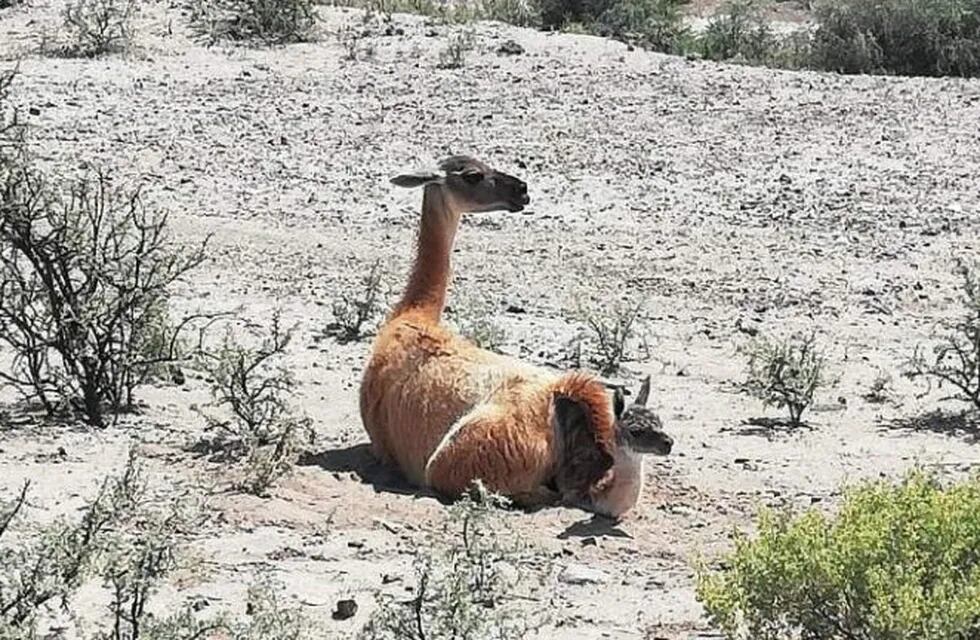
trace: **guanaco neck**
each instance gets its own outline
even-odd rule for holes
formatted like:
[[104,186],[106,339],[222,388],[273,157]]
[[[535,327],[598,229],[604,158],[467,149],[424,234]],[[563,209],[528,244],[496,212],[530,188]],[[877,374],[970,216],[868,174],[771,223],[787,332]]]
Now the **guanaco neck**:
[[418,235],[416,255],[407,287],[393,313],[393,317],[412,312],[432,322],[439,322],[444,308],[451,270],[450,258],[461,215],[452,206],[441,185],[432,184],[425,187],[423,199],[421,222]]

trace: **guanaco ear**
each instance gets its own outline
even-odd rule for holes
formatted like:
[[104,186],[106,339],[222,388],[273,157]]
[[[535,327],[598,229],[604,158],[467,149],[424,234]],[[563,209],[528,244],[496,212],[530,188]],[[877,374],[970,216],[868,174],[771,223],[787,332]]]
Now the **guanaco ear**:
[[635,399],[633,404],[644,406],[648,403],[651,385],[651,378],[648,374],[643,381]]
[[625,408],[625,395],[620,387],[615,388],[613,393],[614,411],[615,418],[617,421],[622,418]]
[[397,186],[407,188],[413,188],[422,186],[427,184],[440,182],[443,178],[440,174],[428,171],[420,171],[411,173],[401,174],[393,177],[390,181]]
[[612,456],[597,444],[595,431],[585,406],[578,400],[564,396],[556,396],[553,401],[555,448],[557,455],[556,483],[559,490],[566,498],[587,498],[592,488],[603,479],[613,463]]

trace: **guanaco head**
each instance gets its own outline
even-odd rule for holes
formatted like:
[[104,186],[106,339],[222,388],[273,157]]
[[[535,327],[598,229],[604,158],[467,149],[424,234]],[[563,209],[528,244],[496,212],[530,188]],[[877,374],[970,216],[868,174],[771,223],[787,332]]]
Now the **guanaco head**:
[[403,174],[394,177],[390,180],[395,185],[408,188],[424,186],[428,189],[438,189],[456,212],[484,212],[506,210],[514,212],[521,211],[530,202],[526,183],[515,177],[494,169],[472,157],[458,155],[446,158],[439,163],[438,171],[421,171]]
[[627,407],[622,392],[618,390],[613,394],[611,409],[615,423],[615,435],[611,440],[598,435],[596,423],[603,417],[594,415],[581,399],[559,395],[553,399],[555,437],[557,454],[556,485],[566,501],[591,511],[613,517],[619,517],[634,506],[642,489],[643,479],[642,453],[668,455],[674,442],[663,430],[660,418],[646,406],[650,391],[650,378],[646,377],[633,403]]

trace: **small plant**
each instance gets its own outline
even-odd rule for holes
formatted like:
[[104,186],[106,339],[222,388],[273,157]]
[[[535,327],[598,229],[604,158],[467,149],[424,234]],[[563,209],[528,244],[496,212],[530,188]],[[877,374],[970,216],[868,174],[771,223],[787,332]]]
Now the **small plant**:
[[244,461],[245,476],[239,488],[263,496],[277,479],[290,471],[303,444],[313,441],[314,435],[310,419],[295,414],[286,397],[295,392],[296,382],[290,372],[276,361],[281,359],[292,337],[292,332],[282,328],[279,314],[275,313],[268,334],[257,347],[251,348],[240,344],[231,331],[227,333],[221,346],[216,352],[203,355],[204,367],[212,377],[212,395],[215,407],[224,408],[231,416],[223,420],[202,412],[209,428],[218,432],[215,445],[227,458]]
[[975,408],[980,409],[980,267],[975,263],[960,261],[956,267],[962,282],[963,311],[957,320],[941,322],[932,335],[937,341],[930,355],[917,347],[908,366],[906,376],[912,379],[924,377],[928,380],[937,380],[940,387],[946,384],[956,389],[956,398],[972,403]]
[[61,54],[76,57],[95,57],[123,49],[129,42],[131,35],[131,22],[138,8],[137,0],[72,0],[63,8],[63,30],[68,41],[61,49]]
[[774,341],[764,338],[755,339],[748,347],[748,368],[747,379],[743,384],[743,389],[752,396],[762,401],[765,406],[786,407],[789,412],[789,425],[795,427],[800,426],[803,413],[812,404],[815,392],[829,383],[825,370],[825,357],[819,348],[814,333],[807,336]]
[[447,312],[448,319],[456,328],[459,334],[467,338],[481,348],[498,352],[507,340],[507,331],[494,319],[492,307],[482,300],[477,298],[467,298],[459,297]]
[[893,380],[891,375],[881,370],[872,381],[868,389],[862,396],[866,401],[872,404],[884,404],[893,400],[894,394],[892,387]]
[[0,505],[0,638],[34,638],[38,618],[49,605],[66,603],[84,581],[96,571],[110,544],[114,531],[136,518],[145,493],[142,470],[135,453],[131,453],[125,468],[119,476],[105,480],[95,496],[83,507],[81,517],[76,523],[63,518],[43,527],[17,527],[17,521],[29,495],[29,484],[25,485],[14,500]]
[[446,49],[440,52],[439,57],[438,67],[444,69],[455,69],[462,68],[465,64],[467,54],[474,49],[474,37],[472,32],[468,31],[463,31],[453,35]]
[[635,357],[633,350],[638,339],[645,343],[645,336],[641,318],[644,308],[642,301],[627,301],[598,306],[580,306],[574,317],[583,325],[584,330],[573,343],[578,352],[577,359],[581,362],[583,354],[586,361],[596,367],[602,375],[613,375],[621,370],[623,363]]
[[172,323],[168,310],[168,290],[204,260],[206,241],[191,251],[182,251],[170,241],[166,215],[146,210],[139,189],[128,191],[113,186],[109,175],[92,171],[62,192],[54,188],[20,156],[18,161],[0,164],[0,341],[14,353],[11,369],[0,372],[0,379],[21,392],[27,401],[39,403],[51,416],[69,411],[80,413],[90,425],[104,426],[107,413],[113,416],[134,406],[134,390],[161,375],[167,365],[182,359],[181,335],[200,315]]
[[697,49],[704,58],[715,60],[738,59],[751,64],[765,64],[771,61],[778,46],[778,41],[756,0],[729,0],[711,20],[705,32],[696,38]]
[[757,522],[758,533],[752,540],[740,532],[735,539],[735,551],[722,560],[722,568],[714,573],[701,567],[696,591],[712,622],[731,640],[782,640],[786,638],[837,638],[942,640],[980,638],[980,477],[944,489],[934,477],[915,470],[899,482],[882,481],[863,484],[847,491],[839,515],[834,518],[814,510],[798,515],[787,512],[762,511]]
[[213,42],[224,40],[254,42],[270,45],[304,42],[312,39],[318,19],[315,0],[188,0],[189,19],[192,30],[199,36]]
[[[379,606],[359,636],[360,640],[423,640],[441,638],[472,640],[521,638],[533,631],[544,612],[533,612],[529,615],[513,605],[529,582],[526,572],[531,560],[526,545],[514,531],[504,525],[497,512],[498,507],[508,504],[504,498],[489,493],[477,482],[471,492],[451,507],[446,530],[417,559],[415,568],[417,580],[414,597],[406,602],[379,595]],[[451,542],[447,548],[444,541],[448,538]]]
[[381,261],[377,260],[371,266],[368,272],[360,281],[357,287],[342,291],[332,305],[333,322],[327,326],[326,334],[334,337],[342,343],[358,341],[371,333],[383,311],[384,299],[384,272]]

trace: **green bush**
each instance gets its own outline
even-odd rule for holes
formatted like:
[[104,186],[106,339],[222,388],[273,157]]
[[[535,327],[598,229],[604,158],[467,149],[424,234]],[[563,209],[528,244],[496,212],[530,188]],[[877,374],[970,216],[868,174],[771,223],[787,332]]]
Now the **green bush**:
[[796,337],[780,340],[773,340],[759,337],[748,346],[747,378],[742,387],[749,394],[761,400],[764,405],[788,409],[790,426],[800,426],[803,412],[812,404],[815,392],[829,383],[825,370],[825,357],[818,347],[814,334],[802,337]]
[[634,41],[643,46],[656,51],[681,53],[690,37],[690,31],[684,26],[680,7],[681,3],[676,0],[619,0],[609,5],[597,18],[592,30],[615,37]]
[[224,40],[256,42],[269,45],[304,42],[312,39],[319,18],[314,0],[188,0],[189,20],[192,30],[200,37],[213,42]]
[[980,0],[894,0],[875,2],[864,0],[829,0],[816,5],[815,12],[818,27],[813,36],[812,64],[816,67],[843,73],[888,73],[904,75],[947,76],[973,76],[980,72]]
[[700,571],[697,591],[710,619],[731,639],[782,640],[786,638],[888,640],[964,640],[980,638],[980,477],[945,489],[931,476],[914,471],[898,483],[884,482],[869,483],[847,491],[840,514],[833,518],[813,510],[799,516],[784,512],[763,512],[758,519],[758,534],[753,540],[739,533],[732,553],[717,572]]
[[756,0],[731,0],[711,19],[704,33],[697,38],[696,50],[705,58],[715,60],[726,60],[735,58],[753,64],[766,64],[772,59],[779,43],[760,7]]

